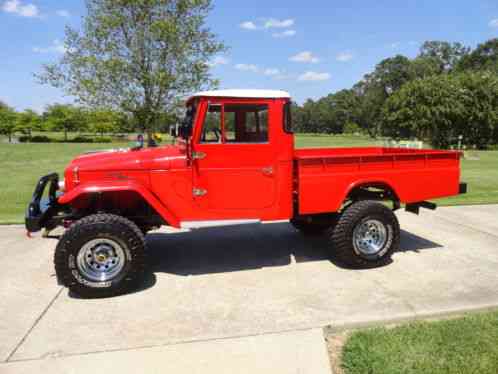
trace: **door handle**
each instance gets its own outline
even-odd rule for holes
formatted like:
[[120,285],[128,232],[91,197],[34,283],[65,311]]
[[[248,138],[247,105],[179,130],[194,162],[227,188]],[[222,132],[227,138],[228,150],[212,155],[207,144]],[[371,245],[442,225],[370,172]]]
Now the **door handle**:
[[206,153],[202,152],[198,152],[194,151],[192,153],[192,159],[204,159],[206,157]]
[[274,171],[273,167],[271,166],[267,167],[263,167],[261,170],[263,174],[269,176],[273,175]]

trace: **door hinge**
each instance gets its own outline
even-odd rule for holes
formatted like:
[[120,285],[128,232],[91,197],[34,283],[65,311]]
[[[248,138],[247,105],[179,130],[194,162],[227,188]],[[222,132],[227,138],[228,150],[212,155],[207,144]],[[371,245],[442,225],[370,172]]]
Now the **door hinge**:
[[193,188],[193,196],[195,197],[199,197],[203,196],[207,194],[207,190],[198,188]]

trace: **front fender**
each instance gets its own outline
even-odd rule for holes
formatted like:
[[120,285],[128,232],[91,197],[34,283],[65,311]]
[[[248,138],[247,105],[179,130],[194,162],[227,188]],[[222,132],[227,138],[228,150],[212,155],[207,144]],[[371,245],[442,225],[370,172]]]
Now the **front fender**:
[[58,198],[58,203],[62,205],[69,204],[79,197],[83,195],[101,192],[132,191],[137,193],[167,222],[174,227],[179,227],[180,223],[177,217],[166,207],[160,201],[151,191],[141,184],[133,181],[101,181],[99,182],[94,182],[84,183],[65,193]]

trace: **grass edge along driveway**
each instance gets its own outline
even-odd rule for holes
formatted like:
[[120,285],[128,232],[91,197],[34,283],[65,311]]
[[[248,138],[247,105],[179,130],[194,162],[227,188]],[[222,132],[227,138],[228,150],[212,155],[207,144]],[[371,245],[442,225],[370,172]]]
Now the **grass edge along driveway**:
[[492,311],[436,321],[420,321],[397,325],[393,327],[378,327],[359,330],[339,335],[325,330],[331,356],[331,361],[336,373],[353,374],[423,374],[429,373],[434,374],[450,373],[455,374],[498,374],[498,311]]

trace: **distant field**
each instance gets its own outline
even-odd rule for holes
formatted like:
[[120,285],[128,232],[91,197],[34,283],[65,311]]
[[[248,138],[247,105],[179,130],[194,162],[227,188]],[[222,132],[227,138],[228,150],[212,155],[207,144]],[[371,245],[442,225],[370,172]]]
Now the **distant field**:
[[[19,223],[23,221],[24,212],[39,177],[53,171],[61,173],[72,158],[81,153],[91,150],[127,147],[129,143],[97,144],[66,144],[62,143],[44,144],[6,144],[0,137],[0,223]],[[463,180],[469,183],[469,194],[437,202],[444,205],[498,203],[498,151],[488,151],[486,152],[475,152],[472,158],[462,162],[463,174]],[[382,141],[376,141],[367,137],[357,136],[343,136],[297,135],[296,140],[296,147],[337,147],[382,145]]]

